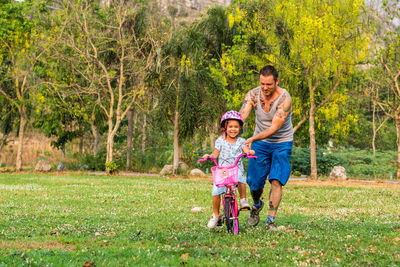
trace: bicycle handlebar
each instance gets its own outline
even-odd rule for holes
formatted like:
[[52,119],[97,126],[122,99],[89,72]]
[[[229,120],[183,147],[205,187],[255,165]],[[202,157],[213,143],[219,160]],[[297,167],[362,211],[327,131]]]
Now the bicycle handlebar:
[[[241,157],[246,156],[248,158],[257,158],[257,156],[254,156],[249,153],[245,154],[247,153],[243,153],[239,155],[236,160],[234,165],[238,165],[237,164],[239,161]],[[217,166],[219,166],[215,158],[214,158],[210,156],[207,156],[209,157],[203,159],[203,158],[198,160],[198,162],[202,162],[206,161],[210,159],[213,160],[214,164]]]

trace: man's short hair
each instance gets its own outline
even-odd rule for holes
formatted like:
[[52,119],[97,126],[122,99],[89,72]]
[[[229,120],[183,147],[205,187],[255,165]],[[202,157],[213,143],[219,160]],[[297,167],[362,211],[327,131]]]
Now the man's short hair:
[[278,77],[278,73],[276,69],[272,66],[271,65],[267,65],[265,66],[260,70],[259,74],[266,77],[267,76],[268,76],[272,75],[274,79],[275,83],[277,81]]

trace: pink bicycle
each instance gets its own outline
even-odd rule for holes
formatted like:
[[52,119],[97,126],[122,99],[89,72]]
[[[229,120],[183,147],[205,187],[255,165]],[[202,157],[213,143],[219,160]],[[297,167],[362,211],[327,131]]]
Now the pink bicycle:
[[211,168],[214,184],[218,187],[226,187],[226,190],[222,198],[223,208],[223,218],[225,222],[228,232],[238,236],[239,230],[239,211],[237,201],[237,191],[236,187],[238,183],[238,174],[239,168],[237,165],[241,157],[245,156],[248,158],[258,158],[249,154],[242,153],[244,154],[239,155],[233,165],[225,166],[219,166],[217,162],[213,157],[209,157],[205,159],[198,160],[199,162],[204,161],[211,159],[215,165]]

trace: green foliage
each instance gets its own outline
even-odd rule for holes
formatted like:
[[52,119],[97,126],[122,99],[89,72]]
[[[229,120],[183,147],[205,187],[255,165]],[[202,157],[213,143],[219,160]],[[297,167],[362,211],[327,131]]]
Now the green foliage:
[[170,164],[172,159],[173,154],[173,150],[167,150],[162,147],[158,147],[158,149],[151,151],[147,151],[144,153],[140,151],[135,151],[132,155],[132,163],[131,161],[132,170],[136,172],[143,172],[148,173],[159,172],[166,164]]
[[106,171],[107,173],[111,175],[117,174],[119,172],[119,168],[118,164],[114,161],[108,161],[105,163]]
[[[390,178],[390,174],[392,174],[392,178],[395,177],[396,169],[396,152],[394,151],[377,152],[375,157],[370,150],[345,149],[347,150],[335,150],[331,151],[325,150],[317,150],[317,157],[318,173],[325,176],[329,175],[333,167],[337,165],[343,166],[346,170],[347,176],[357,178],[365,178],[386,179]],[[294,148],[292,154],[291,162],[292,174],[299,175],[299,174],[310,175],[310,154],[309,149],[303,148]]]
[[397,155],[395,151],[391,150],[388,150],[376,153],[375,158],[371,150],[366,150],[348,149],[335,152],[334,153],[339,156],[343,158],[347,163],[346,170],[347,174],[352,177],[372,178],[381,179],[386,179],[390,178],[391,173],[393,179],[395,177],[396,169],[396,159]]
[[82,166],[86,165],[87,166],[89,171],[105,171],[105,166],[104,162],[106,162],[106,153],[105,148],[101,149],[97,155],[96,155],[85,153],[79,154],[81,153],[75,153],[73,156],[73,160],[70,162],[66,162],[66,166],[68,170],[79,170]]
[[[332,154],[325,150],[317,150],[317,161],[318,173],[322,175],[328,176],[334,166],[339,165],[346,167],[348,162],[343,158],[333,153]],[[292,173],[298,173],[306,175],[310,175],[311,171],[310,160],[310,153],[309,149],[303,148],[294,148],[292,152],[291,163]]]
[[195,134],[195,131],[204,127],[211,125],[223,110],[221,91],[222,93],[223,82],[220,76],[216,76],[209,67],[214,55],[217,55],[224,37],[217,35],[220,30],[218,23],[225,23],[223,11],[219,8],[215,8],[210,11],[208,16],[198,23],[194,23],[191,27],[184,28],[174,34],[171,39],[163,47],[163,55],[167,60],[164,61],[162,67],[163,71],[158,73],[157,69],[153,74],[156,92],[159,100],[159,104],[156,108],[157,117],[165,132],[168,128],[166,121],[173,122],[177,112],[179,115],[179,137],[181,141],[186,140]]
[[[359,60],[365,59],[367,45],[366,38],[360,32],[359,14],[362,7],[362,1],[349,1],[345,3],[341,1],[330,1],[318,3],[314,1],[253,1],[235,1],[232,6],[227,9],[231,28],[237,33],[233,39],[233,44],[224,50],[221,58],[214,66],[226,76],[226,83],[224,97],[235,109],[239,108],[246,91],[258,85],[258,69],[267,64],[272,64],[276,66],[280,74],[280,86],[289,90],[293,100],[293,120],[294,126],[309,112],[311,100],[318,106],[327,98],[335,83],[345,83],[355,70],[354,65]],[[325,144],[332,138],[344,138],[355,127],[358,117],[346,110],[347,96],[347,87],[343,85],[338,88],[329,101],[327,106],[316,113],[317,144]],[[308,136],[308,126],[303,126],[298,132],[296,137],[305,143]],[[248,123],[253,124],[249,119]]]

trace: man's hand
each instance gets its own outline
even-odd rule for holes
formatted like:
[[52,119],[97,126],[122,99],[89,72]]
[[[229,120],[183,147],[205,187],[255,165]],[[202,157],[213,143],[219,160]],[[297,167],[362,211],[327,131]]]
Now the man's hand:
[[[244,148],[245,147],[247,146],[250,151],[253,140],[254,141],[252,137],[248,139],[243,143]],[[245,152],[245,149],[244,150]]]

